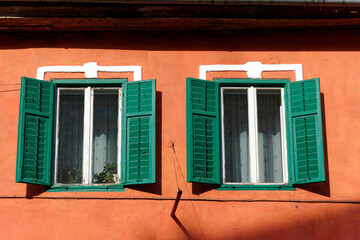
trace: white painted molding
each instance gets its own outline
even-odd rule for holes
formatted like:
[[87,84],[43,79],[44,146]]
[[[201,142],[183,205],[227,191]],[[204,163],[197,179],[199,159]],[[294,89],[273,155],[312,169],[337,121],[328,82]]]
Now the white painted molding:
[[37,70],[37,79],[44,80],[45,75],[46,73],[55,72],[74,72],[72,73],[79,72],[84,72],[86,78],[97,78],[99,70],[101,72],[133,72],[134,76],[134,81],[138,81],[142,79],[142,70],[141,66],[98,66],[96,62],[89,62],[87,63],[86,63],[82,66],[47,66],[39,67]]
[[222,71],[246,71],[249,78],[261,78],[262,71],[295,71],[295,75],[296,81],[303,80],[303,73],[302,64],[263,64],[260,62],[248,62],[241,65],[200,65],[199,72],[199,79],[206,79],[207,72]]

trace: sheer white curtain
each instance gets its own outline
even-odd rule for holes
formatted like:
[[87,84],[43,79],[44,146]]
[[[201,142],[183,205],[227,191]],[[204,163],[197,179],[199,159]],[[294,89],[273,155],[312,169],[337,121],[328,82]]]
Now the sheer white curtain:
[[[111,90],[99,89],[94,89],[94,98],[93,102],[94,106],[93,111],[93,162],[92,160],[93,168],[93,173],[95,177],[93,177],[93,183],[109,183],[111,176],[112,175],[117,173],[117,148],[118,126],[118,89]],[[108,175],[104,180],[102,176],[97,175],[103,172],[103,173]],[[110,182],[115,182],[115,178]]]
[[82,179],[83,150],[84,110],[84,90],[61,89],[59,92],[58,131],[57,170],[57,177],[56,179],[57,183],[71,184],[76,183],[81,183]]
[[[224,137],[223,141],[224,167],[225,183],[248,183],[252,182],[259,183],[283,183],[283,177],[281,131],[281,90],[277,89],[263,89],[259,88],[235,89],[229,89],[223,88],[223,129]],[[257,158],[250,159],[249,148],[249,137],[248,106],[255,108],[257,115],[257,121],[253,124],[249,124],[254,128],[258,130],[257,143]],[[256,92],[256,99],[250,99],[250,103],[248,103],[248,90]],[[250,169],[251,167],[257,169]]]
[[258,126],[258,149],[259,171],[259,182],[264,183],[279,183],[283,182],[282,165],[281,128],[280,119],[281,93],[280,90],[275,90],[266,89],[262,90],[257,90],[257,104]]
[[248,131],[248,110],[247,89],[223,89],[223,112],[224,142],[225,170],[225,182],[232,183],[230,182],[245,183],[250,181],[249,170],[249,147],[248,140],[249,136]]

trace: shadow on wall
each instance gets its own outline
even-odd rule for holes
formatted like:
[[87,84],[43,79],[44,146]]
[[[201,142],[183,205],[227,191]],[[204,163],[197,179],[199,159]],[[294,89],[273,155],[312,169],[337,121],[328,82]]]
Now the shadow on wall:
[[27,184],[26,192],[26,196],[25,197],[29,199],[30,199],[43,193],[47,191],[48,188],[45,186],[33,184]]
[[291,215],[302,215],[296,212],[302,211],[306,211],[307,216],[305,217],[292,218],[292,221],[282,222],[273,221],[273,223],[269,223],[270,220],[265,212],[263,217],[268,218],[266,226],[259,224],[252,223],[256,226],[250,227],[247,231],[243,225],[243,227],[239,226],[239,231],[243,228],[243,233],[229,232],[228,236],[223,239],[232,240],[238,239],[255,240],[273,239],[280,240],[286,240],[290,239],[295,240],[316,240],[321,239],[334,240],[345,239],[352,240],[359,239],[360,205],[347,205],[350,207],[338,212],[331,211],[337,207],[330,209],[316,211],[312,210],[312,213],[303,209],[308,206],[305,204],[292,204],[296,209]]
[[192,183],[192,194],[197,195],[199,195],[206,192],[214,190],[219,186],[214,184],[198,183]]
[[139,50],[200,51],[267,51],[271,50],[284,51],[335,51],[360,50],[360,35],[357,31],[349,29],[328,30],[324,29],[319,29],[315,30],[244,30],[236,32],[224,31],[212,31],[208,32],[200,31],[189,31],[169,32],[165,31],[157,32],[152,31],[146,32],[93,32],[71,33],[4,33],[0,34],[1,49],[51,48],[65,48],[92,49],[116,49]]
[[219,203],[221,202],[202,202],[201,205],[197,205],[197,212],[199,216],[199,224],[197,223],[196,218],[192,210],[191,202],[187,201],[180,201],[176,219],[170,218],[170,207],[168,212],[160,213],[153,220],[152,227],[149,227],[149,222],[139,220],[143,217],[141,212],[137,213],[133,216],[137,223],[136,228],[142,230],[134,234],[133,239],[141,239],[145,240],[156,239],[155,232],[161,224],[163,232],[157,232],[158,236],[165,239],[232,240],[324,240],[337,240],[342,239],[355,240],[359,239],[360,204],[326,203],[292,203],[288,202],[278,203],[269,203],[259,202],[255,203],[233,202]]

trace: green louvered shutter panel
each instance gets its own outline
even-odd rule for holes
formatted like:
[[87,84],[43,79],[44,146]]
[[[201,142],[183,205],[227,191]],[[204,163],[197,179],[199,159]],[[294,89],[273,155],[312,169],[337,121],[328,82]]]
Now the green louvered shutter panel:
[[295,184],[317,182],[325,181],[323,143],[322,130],[321,105],[319,79],[311,79],[309,80],[298,81],[290,83],[290,89],[291,105],[290,109],[291,113],[293,146],[294,153]]
[[219,117],[219,88],[217,82],[203,80],[190,78],[187,78],[187,182],[195,182],[216,184],[220,184],[220,154]]
[[22,77],[21,83],[19,121],[17,157],[16,182],[30,183],[34,184],[47,185],[51,185],[51,163],[53,113],[53,106],[54,86],[51,82]]
[[122,125],[123,129],[122,140],[122,172],[121,183],[125,185],[142,184],[155,183],[155,158],[156,150],[155,146],[156,136],[156,111],[156,81],[155,80],[145,80],[128,82],[123,85],[123,102]]

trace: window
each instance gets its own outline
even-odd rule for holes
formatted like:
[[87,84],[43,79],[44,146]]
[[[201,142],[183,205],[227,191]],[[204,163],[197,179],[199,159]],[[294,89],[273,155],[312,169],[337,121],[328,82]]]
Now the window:
[[132,82],[122,79],[53,80],[49,82],[23,77],[21,90],[16,182],[32,183],[50,186],[54,189],[120,189],[123,185],[155,183],[155,80],[148,80]]
[[57,88],[57,102],[55,150],[55,184],[82,184],[86,185],[97,184],[108,184],[120,182],[120,148],[117,141],[121,142],[120,133],[121,128],[117,128],[121,121],[121,108],[117,107],[121,104],[121,88],[111,88],[87,87],[85,88]]
[[266,184],[272,184],[276,183],[281,184],[287,182],[286,166],[286,148],[284,138],[284,110],[282,98],[283,88],[268,88],[249,86],[251,87],[221,87],[221,113],[222,145],[222,156],[223,182],[227,184]]
[[296,184],[325,181],[322,139],[319,83],[318,79],[293,82],[286,80],[232,79],[221,79],[209,81],[187,78],[187,119],[188,181],[217,184],[221,185],[219,189],[286,189],[290,189]]

